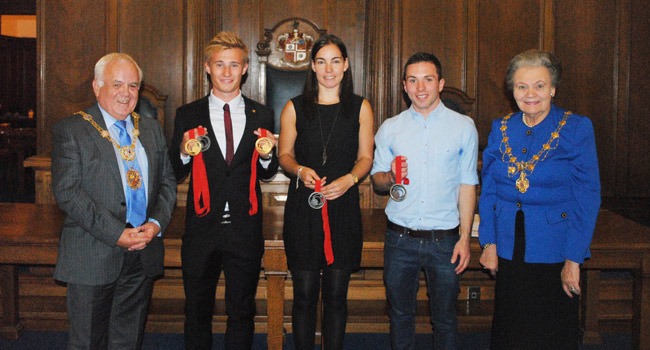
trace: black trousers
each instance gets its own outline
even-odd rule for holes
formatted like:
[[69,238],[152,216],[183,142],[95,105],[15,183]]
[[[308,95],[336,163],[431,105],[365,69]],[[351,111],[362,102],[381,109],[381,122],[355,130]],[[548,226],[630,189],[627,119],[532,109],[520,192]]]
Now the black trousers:
[[212,350],[212,320],[214,309],[216,287],[222,271],[225,276],[225,298],[227,321],[225,337],[225,348],[229,350],[250,350],[253,342],[254,332],[254,318],[256,310],[255,299],[261,268],[261,259],[229,251],[225,252],[217,248],[210,254],[204,276],[194,276],[183,271],[183,277],[185,296],[185,324],[184,329],[185,349],[190,350]]
[[578,323],[579,297],[569,298],[562,289],[561,273],[564,263],[547,264],[539,263],[528,263],[524,261],[526,247],[523,212],[518,210],[515,227],[515,244],[512,260],[499,258],[495,294],[495,311],[493,321],[491,350],[545,350],[549,349],[560,350],[575,350],[579,348],[579,330]]
[[351,272],[347,270],[324,268],[322,272],[322,279],[320,270],[291,270],[293,283],[294,297],[292,312],[292,325],[295,350],[313,350],[315,345],[316,320],[319,294],[321,290],[321,278],[322,280],[323,317],[322,323],[323,327],[322,333],[323,350],[342,349],[347,317],[347,295]]
[[145,276],[138,251],[126,252],[122,268],[118,278],[115,282],[104,285],[91,286],[68,283],[66,299],[70,326],[68,350],[115,350],[119,349],[130,350],[140,349],[153,285],[153,279]]

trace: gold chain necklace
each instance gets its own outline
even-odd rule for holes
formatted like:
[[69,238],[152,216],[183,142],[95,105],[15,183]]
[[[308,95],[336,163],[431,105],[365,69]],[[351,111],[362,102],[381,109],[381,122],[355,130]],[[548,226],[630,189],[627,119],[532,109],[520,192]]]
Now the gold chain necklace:
[[516,187],[521,193],[525,193],[529,187],[529,182],[527,175],[532,174],[538,162],[545,160],[551,150],[556,149],[559,143],[559,134],[561,129],[566,125],[566,121],[572,112],[566,110],[555,131],[552,132],[549,139],[541,148],[537,154],[533,155],[529,161],[517,161],[517,159],[512,153],[512,149],[509,143],[509,138],[506,133],[507,127],[507,123],[513,113],[509,114],[502,119],[500,129],[502,133],[502,140],[499,149],[502,154],[502,161],[508,163],[508,177],[512,177],[519,173],[519,177],[516,181]]
[[[133,136],[131,144],[123,147],[111,137],[109,131],[104,129],[93,120],[92,116],[82,111],[75,113],[81,115],[83,119],[91,123],[100,134],[104,138],[113,144],[117,148],[122,159],[127,162],[133,162],[135,159],[135,145],[140,134],[139,129],[139,120],[140,116],[135,112],[132,112],[134,128],[132,132]],[[130,165],[126,173],[126,179],[128,186],[134,190],[136,190],[140,188],[142,184],[142,178],[139,171]]]
[[81,115],[83,119],[91,123],[95,127],[102,137],[106,139],[114,145],[118,150],[122,159],[129,162],[135,160],[135,147],[138,138],[140,134],[138,125],[140,116],[136,113],[132,111],[134,128],[133,132],[133,136],[132,140],[131,145],[122,147],[119,143],[112,138],[108,130],[104,130],[100,125],[95,122],[92,116],[82,111],[75,113]]

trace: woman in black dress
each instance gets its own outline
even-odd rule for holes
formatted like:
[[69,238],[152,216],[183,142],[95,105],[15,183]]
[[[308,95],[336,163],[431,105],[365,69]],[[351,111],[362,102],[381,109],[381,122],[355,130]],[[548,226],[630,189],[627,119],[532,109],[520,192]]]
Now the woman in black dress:
[[362,241],[358,181],[368,173],[372,165],[373,149],[373,115],[369,102],[353,93],[352,77],[345,44],[335,35],[327,35],[315,41],[311,54],[311,70],[308,75],[303,93],[286,104],[281,115],[281,129],[279,141],[279,162],[285,173],[291,178],[285,210],[284,237],[286,255],[293,282],[294,295],[292,319],[295,349],[314,349],[317,307],[322,271],[323,327],[323,349],[342,349],[347,316],[347,293],[351,273],[360,268]]

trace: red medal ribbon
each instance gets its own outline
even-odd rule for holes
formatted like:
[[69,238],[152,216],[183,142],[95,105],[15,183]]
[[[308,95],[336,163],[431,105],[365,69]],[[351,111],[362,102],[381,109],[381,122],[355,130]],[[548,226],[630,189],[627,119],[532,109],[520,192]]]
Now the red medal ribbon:
[[[249,201],[250,203],[249,216],[255,215],[258,211],[258,201],[256,193],[256,189],[257,175],[256,177],[257,164],[259,157],[259,153],[255,147],[251,162],[251,173],[249,185]],[[262,138],[267,136],[267,129],[260,129],[260,134],[257,139]]]
[[[206,170],[202,152],[193,157],[192,166],[193,193],[194,197],[194,206],[195,212],[198,217],[202,217],[206,215],[210,212],[210,195]],[[193,139],[199,136],[204,136],[207,131],[203,128],[196,128],[189,130],[189,137]]]
[[[324,251],[327,263],[327,265],[331,265],[334,261],[334,257],[332,245],[330,226],[329,222],[328,209],[328,204],[326,199],[323,199],[324,203],[321,211],[323,224],[324,240]],[[316,180],[314,192],[321,192],[321,180]]]
[[396,184],[402,184],[408,185],[410,181],[409,180],[408,178],[402,178],[402,172],[401,168],[402,164],[404,161],[404,157],[402,156],[396,156],[395,161],[396,175],[395,173],[396,180]]

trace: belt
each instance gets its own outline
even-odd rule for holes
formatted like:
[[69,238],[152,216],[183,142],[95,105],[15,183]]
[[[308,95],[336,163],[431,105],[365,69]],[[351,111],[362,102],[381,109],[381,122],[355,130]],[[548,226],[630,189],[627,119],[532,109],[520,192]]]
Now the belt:
[[220,224],[230,224],[231,222],[231,216],[229,211],[224,211],[220,219]]
[[394,223],[389,220],[387,224],[388,229],[398,232],[401,234],[407,235],[414,238],[427,239],[442,239],[447,237],[456,236],[459,234],[459,227],[443,230],[418,230],[410,229]]

